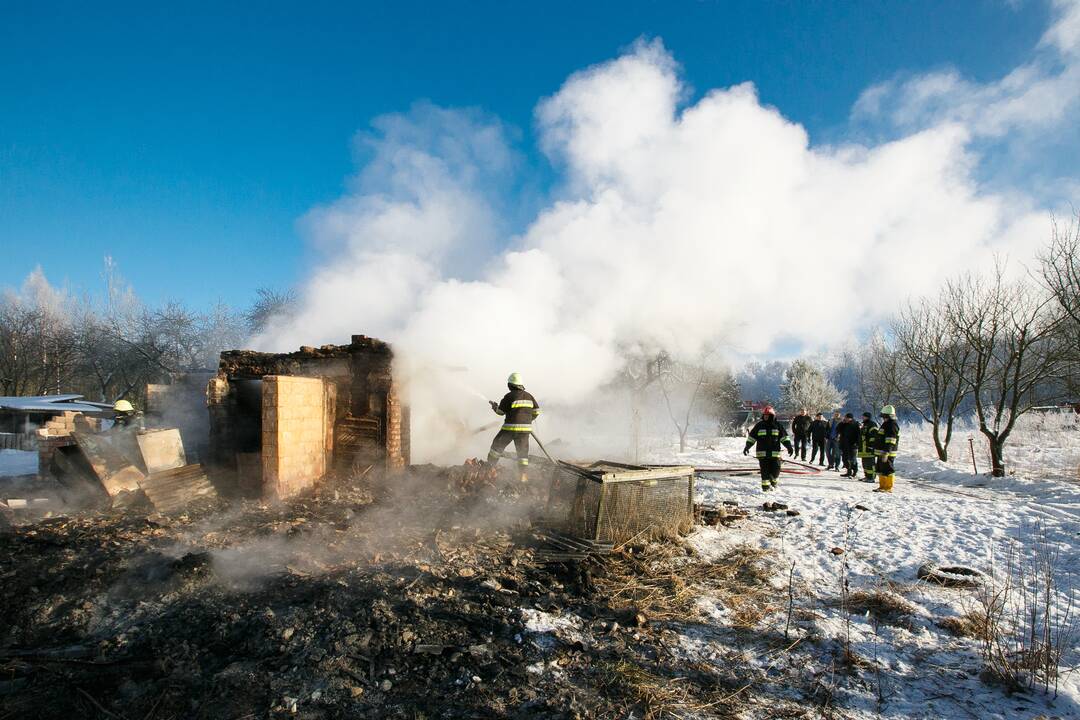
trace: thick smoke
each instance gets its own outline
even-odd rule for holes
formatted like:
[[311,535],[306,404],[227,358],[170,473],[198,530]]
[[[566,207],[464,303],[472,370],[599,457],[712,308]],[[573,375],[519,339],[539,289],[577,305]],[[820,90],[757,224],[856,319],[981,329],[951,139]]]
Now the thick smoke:
[[[480,450],[489,438],[469,431],[493,419],[477,395],[500,396],[507,372],[521,371],[542,403],[581,404],[614,377],[628,351],[662,347],[690,359],[707,346],[723,346],[732,355],[763,354],[794,347],[810,351],[843,341],[886,315],[907,295],[931,292],[949,275],[989,263],[996,252],[1027,258],[1046,235],[1046,210],[1025,195],[982,192],[975,175],[980,158],[971,144],[977,129],[958,112],[879,145],[813,146],[804,128],[761,103],[751,83],[709,91],[692,104],[676,63],[660,41],[640,42],[621,57],[574,74],[536,110],[539,142],[563,176],[556,194],[518,236],[506,238],[498,199],[519,165],[500,123],[479,114],[421,106],[409,115],[381,119],[365,140],[374,156],[346,198],[311,213],[305,223],[329,257],[305,285],[299,314],[274,326],[256,342],[269,350],[345,340],[358,331],[394,342],[414,409],[414,452],[423,459]],[[558,414],[537,428],[550,437],[560,433]],[[1047,37],[1076,40],[1075,33],[1054,26]]]

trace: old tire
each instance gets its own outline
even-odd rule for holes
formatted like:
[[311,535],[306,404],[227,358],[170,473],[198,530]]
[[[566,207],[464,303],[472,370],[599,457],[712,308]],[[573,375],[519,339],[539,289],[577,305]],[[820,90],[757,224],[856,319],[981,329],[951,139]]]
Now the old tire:
[[917,578],[945,587],[968,588],[976,587],[982,584],[986,578],[985,574],[978,570],[958,565],[948,566],[942,566],[926,563],[919,567],[917,574]]

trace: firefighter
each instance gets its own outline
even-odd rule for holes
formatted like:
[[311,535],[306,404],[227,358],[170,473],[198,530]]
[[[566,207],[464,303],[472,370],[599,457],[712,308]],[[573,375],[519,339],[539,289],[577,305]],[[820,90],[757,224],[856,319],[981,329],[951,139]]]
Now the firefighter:
[[875,481],[876,447],[876,441],[879,430],[877,423],[872,420],[872,415],[868,412],[863,412],[858,454],[864,473],[864,482],[871,483]]
[[747,456],[751,447],[756,443],[756,456],[760,466],[762,492],[767,492],[776,489],[781,467],[781,445],[785,448],[789,456],[793,455],[794,451],[784,426],[776,420],[774,408],[769,404],[762,412],[762,419],[751,428],[743,452]]
[[876,456],[876,470],[880,486],[874,492],[892,492],[894,479],[894,462],[897,455],[899,440],[899,426],[895,417],[895,408],[891,405],[885,405],[881,411],[882,423],[880,427],[875,446]]
[[810,429],[812,421],[806,409],[802,408],[791,422],[792,433],[794,440],[794,446],[795,456],[800,457],[801,461],[806,461],[807,447],[810,437]]
[[135,410],[131,403],[125,399],[121,399],[116,402],[113,407],[115,414],[113,427],[117,429],[125,428],[129,427],[135,418]]
[[487,461],[491,465],[496,465],[505,448],[513,441],[515,445],[521,482],[528,482],[527,470],[529,462],[529,439],[532,429],[532,422],[541,412],[538,404],[534,397],[524,389],[522,377],[516,371],[509,376],[507,383],[509,391],[497,405],[494,401],[488,401],[495,414],[505,417],[504,423],[492,442]]

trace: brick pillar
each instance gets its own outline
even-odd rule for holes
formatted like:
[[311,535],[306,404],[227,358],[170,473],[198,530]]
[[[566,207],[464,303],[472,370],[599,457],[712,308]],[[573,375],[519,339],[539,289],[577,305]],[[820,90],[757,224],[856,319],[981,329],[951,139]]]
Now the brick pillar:
[[396,383],[392,383],[386,395],[386,427],[385,438],[386,464],[388,469],[399,469],[407,465],[408,461],[403,451],[403,408],[397,390]]
[[218,376],[210,379],[207,386],[206,391],[210,435],[209,440],[209,453],[212,464],[220,468],[232,468],[234,464],[233,442],[232,438],[230,418],[229,393],[230,389],[228,379],[222,376]]
[[262,388],[262,432],[263,496],[273,498],[286,498],[311,488],[325,475],[327,467],[327,394],[324,379],[286,376],[264,376]]

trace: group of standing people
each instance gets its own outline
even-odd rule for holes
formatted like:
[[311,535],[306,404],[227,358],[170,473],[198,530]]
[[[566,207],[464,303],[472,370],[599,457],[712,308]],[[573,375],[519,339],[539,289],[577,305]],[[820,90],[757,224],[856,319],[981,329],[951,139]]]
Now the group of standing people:
[[879,492],[892,492],[894,476],[894,464],[899,442],[899,429],[893,405],[885,405],[881,411],[882,424],[875,423],[870,412],[863,412],[861,424],[855,420],[852,412],[842,416],[837,410],[829,421],[819,411],[812,420],[806,409],[801,409],[791,422],[792,445],[784,425],[776,420],[775,410],[769,405],[763,410],[762,419],[750,431],[743,454],[749,454],[750,447],[757,444],[757,456],[761,468],[762,490],[768,491],[776,488],[780,470],[781,447],[785,448],[789,454],[806,462],[808,444],[810,448],[810,462],[843,472],[842,477],[852,478],[857,477],[861,464],[864,482],[879,482]]

